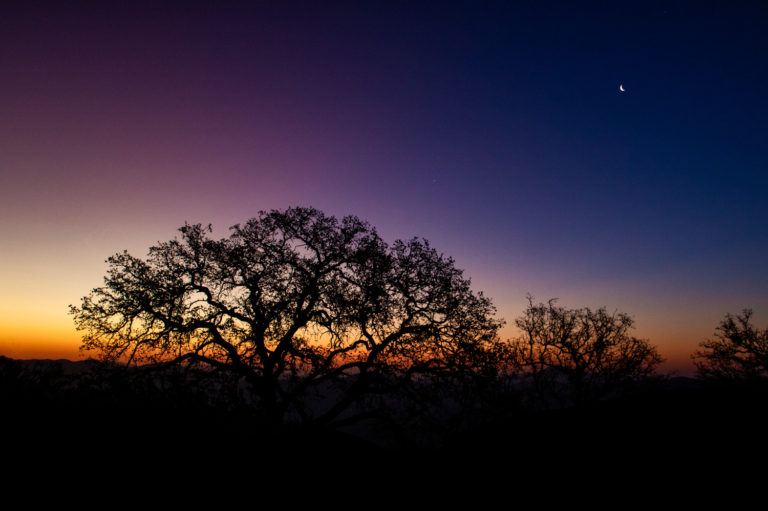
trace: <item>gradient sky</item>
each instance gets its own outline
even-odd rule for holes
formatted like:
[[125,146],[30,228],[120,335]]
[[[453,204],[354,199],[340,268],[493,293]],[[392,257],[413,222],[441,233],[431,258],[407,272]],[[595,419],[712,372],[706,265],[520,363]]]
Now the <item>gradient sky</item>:
[[753,307],[759,327],[768,326],[768,3],[756,2],[298,2],[3,2],[0,8],[0,356],[78,358],[79,337],[66,308],[102,282],[108,256],[124,249],[141,256],[155,242],[171,238],[185,221],[213,223],[216,235],[266,209],[308,204],[335,215],[354,214],[371,222],[386,240],[423,236],[462,267],[478,289],[491,296],[508,325],[503,336],[516,335],[512,323],[525,307],[527,292],[542,301],[555,297],[568,307],[601,306],[630,313],[637,320],[635,334],[656,344],[669,361],[665,367],[686,374],[695,345],[711,335],[725,313]]

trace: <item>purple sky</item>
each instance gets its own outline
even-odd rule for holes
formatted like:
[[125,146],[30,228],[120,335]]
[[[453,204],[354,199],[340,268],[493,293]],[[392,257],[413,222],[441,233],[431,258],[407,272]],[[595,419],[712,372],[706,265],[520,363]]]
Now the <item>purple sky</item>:
[[753,307],[760,327],[768,323],[768,200],[768,98],[768,6],[764,3],[570,3],[468,2],[126,2],[17,2],[3,2],[0,29],[0,356],[77,356],[78,337],[66,309],[102,281],[106,257],[125,248],[140,256],[156,241],[170,238],[184,221],[212,223],[218,235],[261,210],[308,204],[335,215],[355,214],[370,221],[387,240],[423,236],[463,267],[477,289],[491,296],[509,325],[522,312],[527,292],[541,301],[556,297],[567,307],[604,306],[633,314],[639,335],[657,344],[674,369],[689,370],[688,356],[727,313]]

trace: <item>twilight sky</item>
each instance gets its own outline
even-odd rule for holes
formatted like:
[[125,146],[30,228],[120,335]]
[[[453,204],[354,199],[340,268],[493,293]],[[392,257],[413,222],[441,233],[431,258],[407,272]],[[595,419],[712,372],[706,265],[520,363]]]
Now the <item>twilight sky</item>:
[[759,327],[768,324],[768,4],[761,2],[406,2],[391,1],[231,2],[38,2],[5,1],[0,8],[0,356],[77,358],[79,338],[66,308],[102,282],[108,256],[124,249],[142,257],[153,243],[173,237],[184,221],[212,223],[218,236],[264,209],[310,204],[334,215],[354,214],[369,221],[387,241],[421,235],[456,261],[476,287],[491,296],[508,325],[502,335],[514,336],[513,320],[523,311],[527,292],[542,301],[555,297],[568,307],[601,306],[630,313],[636,319],[636,335],[651,340],[669,360],[665,368],[687,374],[696,344],[710,336],[725,313],[753,307]]

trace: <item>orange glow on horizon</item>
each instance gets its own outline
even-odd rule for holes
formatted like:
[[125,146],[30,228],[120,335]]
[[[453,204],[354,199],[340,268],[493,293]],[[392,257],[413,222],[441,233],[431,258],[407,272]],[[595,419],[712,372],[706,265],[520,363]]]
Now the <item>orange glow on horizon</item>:
[[[0,356],[18,359],[60,359],[79,360],[95,356],[95,353],[84,353],[79,350],[82,333],[77,331],[72,327],[67,328],[60,325],[52,326],[25,326],[17,325],[14,329],[0,323]],[[695,370],[691,358],[692,353],[690,337],[682,338],[675,336],[661,335],[660,342],[654,342],[665,360],[658,368],[658,373],[673,376],[694,376]],[[511,333],[505,329],[502,333],[502,338],[507,339],[511,337]]]
[[80,332],[75,331],[74,327],[55,324],[0,324],[0,356],[18,359],[29,359],[33,358],[48,359],[56,359],[63,358],[71,360],[78,360],[88,357],[79,352],[80,340]]

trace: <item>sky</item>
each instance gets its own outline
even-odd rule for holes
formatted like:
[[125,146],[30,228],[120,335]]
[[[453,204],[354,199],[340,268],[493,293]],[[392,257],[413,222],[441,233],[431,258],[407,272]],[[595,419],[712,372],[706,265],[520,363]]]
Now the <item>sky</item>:
[[212,224],[217,238],[262,210],[311,205],[335,216],[355,215],[370,222],[387,242],[419,236],[455,260],[476,289],[491,297],[507,324],[501,335],[515,337],[514,319],[525,309],[527,293],[542,302],[555,297],[563,307],[601,307],[629,313],[635,320],[634,334],[655,344],[667,360],[663,369],[679,374],[691,373],[690,355],[727,314],[751,307],[758,327],[768,327],[768,127],[768,4],[764,2],[521,2],[317,1],[309,2],[83,2],[5,1],[0,8],[0,355],[21,358],[83,358],[68,307],[103,282],[107,257],[124,249],[143,257],[151,245],[174,237],[183,222]]

